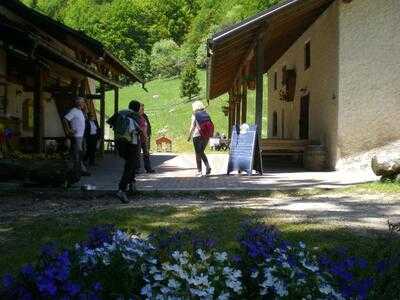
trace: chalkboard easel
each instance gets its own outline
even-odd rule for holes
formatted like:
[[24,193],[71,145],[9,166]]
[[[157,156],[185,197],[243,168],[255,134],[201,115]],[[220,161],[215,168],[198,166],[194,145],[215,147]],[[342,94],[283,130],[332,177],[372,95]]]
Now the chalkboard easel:
[[260,148],[259,136],[257,128],[257,125],[252,125],[248,130],[244,132],[240,132],[240,129],[238,125],[233,126],[229,155],[227,175],[234,171],[245,172],[249,175],[252,175],[253,170],[255,170],[262,175],[262,160]]

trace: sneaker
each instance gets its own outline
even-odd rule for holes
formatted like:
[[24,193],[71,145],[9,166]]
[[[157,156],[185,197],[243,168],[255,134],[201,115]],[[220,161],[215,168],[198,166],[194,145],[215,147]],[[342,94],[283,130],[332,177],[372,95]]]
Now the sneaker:
[[125,204],[129,203],[129,200],[125,192],[120,190],[119,190],[116,195],[120,200],[121,202]]
[[211,174],[211,169],[209,166],[206,170],[206,174],[207,176]]
[[197,171],[199,172],[196,172],[196,177],[202,177],[203,176],[201,171]]

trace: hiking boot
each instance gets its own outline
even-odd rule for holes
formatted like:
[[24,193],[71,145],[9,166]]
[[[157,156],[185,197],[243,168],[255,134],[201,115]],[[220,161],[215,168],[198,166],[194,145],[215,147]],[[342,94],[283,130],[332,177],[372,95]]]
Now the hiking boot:
[[129,200],[125,192],[121,190],[119,190],[116,195],[120,200],[121,202],[125,204],[129,203]]
[[81,176],[87,177],[91,176],[91,173],[86,171],[82,171],[81,174]]
[[211,169],[209,166],[206,170],[206,176],[209,176],[211,173]]
[[201,171],[197,171],[199,172],[196,172],[196,177],[202,177],[203,176]]

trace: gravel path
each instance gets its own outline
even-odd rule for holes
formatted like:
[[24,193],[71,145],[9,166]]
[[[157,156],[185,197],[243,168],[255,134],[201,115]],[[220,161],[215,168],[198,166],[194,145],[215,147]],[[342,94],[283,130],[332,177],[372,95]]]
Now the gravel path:
[[230,208],[244,208],[251,209],[263,216],[276,218],[285,222],[306,222],[355,228],[387,230],[387,219],[400,217],[400,195],[349,193],[344,191],[337,190],[306,196],[296,196],[278,193],[268,197],[255,193],[230,193],[224,192],[204,194],[167,194],[161,195],[144,194],[133,197],[130,204],[121,204],[111,193],[84,194],[80,193],[62,194],[48,194],[37,192],[18,194],[0,195],[0,225],[15,222],[22,219],[40,216],[54,216],[72,213],[84,213],[107,209],[124,209],[142,207],[173,206],[177,208],[197,207],[201,209]]

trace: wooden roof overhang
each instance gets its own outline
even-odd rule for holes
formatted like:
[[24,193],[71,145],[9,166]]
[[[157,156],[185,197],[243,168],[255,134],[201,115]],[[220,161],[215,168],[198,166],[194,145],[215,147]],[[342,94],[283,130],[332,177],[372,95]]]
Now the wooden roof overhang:
[[[46,43],[40,44],[60,60],[69,65],[79,69],[86,69],[85,74],[95,79],[116,87],[123,85],[123,82],[118,82],[117,75],[122,75],[125,79],[124,84],[128,84],[138,82],[144,84],[144,80],[138,76],[123,62],[115,57],[106,49],[102,43],[88,36],[82,32],[73,29],[61,23],[54,20],[49,17],[29,8],[17,0],[10,0],[0,3],[6,8],[10,10],[45,33],[83,56],[80,60],[76,59],[63,55],[59,55],[56,48],[48,49]],[[93,70],[82,62],[85,61],[96,64],[99,70],[95,74]]]
[[248,19],[214,35],[208,42],[208,73],[207,90],[208,99],[212,99],[230,91],[242,68],[247,62],[249,70],[248,76],[255,77],[255,48],[258,41],[262,41],[264,50],[264,62],[262,67],[264,74],[290,47],[329,6],[334,0],[286,0]]
[[19,57],[28,61],[36,61],[40,60],[43,62],[47,60],[50,60],[56,63],[78,72],[83,75],[115,87],[122,87],[123,85],[119,82],[110,78],[107,76],[83,64],[77,59],[66,54],[54,47],[47,41],[44,38],[17,27],[10,21],[0,16],[0,35],[1,47],[6,48],[6,50],[12,51],[19,56]]

